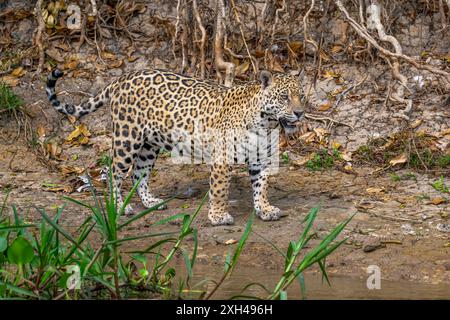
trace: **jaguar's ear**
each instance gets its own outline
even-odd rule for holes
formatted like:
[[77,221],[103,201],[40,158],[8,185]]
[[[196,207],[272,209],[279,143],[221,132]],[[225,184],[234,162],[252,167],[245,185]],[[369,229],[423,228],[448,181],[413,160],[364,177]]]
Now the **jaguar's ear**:
[[262,70],[260,74],[260,78],[261,84],[263,90],[265,89],[272,84],[272,78],[273,78],[271,73],[270,72],[266,70]]

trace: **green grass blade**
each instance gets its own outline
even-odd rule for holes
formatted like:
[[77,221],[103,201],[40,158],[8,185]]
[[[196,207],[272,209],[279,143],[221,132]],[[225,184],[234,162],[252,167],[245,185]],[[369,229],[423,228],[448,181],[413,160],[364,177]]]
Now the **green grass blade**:
[[160,233],[152,233],[136,236],[129,237],[123,238],[118,239],[106,242],[104,245],[108,245],[119,244],[126,242],[142,239],[154,237],[172,235],[177,234],[177,232],[164,232]]
[[[118,226],[118,230],[119,230],[137,220],[152,212],[157,210],[161,205],[165,204],[174,198],[175,197],[172,197],[158,204],[154,205],[154,206],[143,211],[138,214],[135,215],[130,218],[123,223]],[[168,219],[168,221],[163,222],[164,218],[163,220],[159,221],[153,225],[163,224],[171,220],[172,219]],[[184,216],[184,215],[185,214],[181,215]]]
[[71,202],[77,205],[84,207],[88,209],[93,210],[93,207],[90,205],[81,201],[75,199],[67,196],[63,196],[62,198]]
[[302,298],[304,300],[306,300],[306,288],[305,281],[303,273],[299,273],[297,277],[300,286]]
[[286,256],[284,252],[282,252],[282,250],[271,241],[264,237],[264,236],[253,230],[253,234],[254,234],[259,237],[270,245],[285,259],[286,259]]
[[38,209],[37,209],[40,213],[43,218],[55,229],[79,249],[83,251],[83,249],[71,235],[60,226],[56,223],[46,214],[44,210]]
[[136,192],[139,185],[141,181],[144,176],[142,175],[138,180],[133,186],[130,191],[125,198],[123,202],[123,204],[121,208],[119,208],[119,216],[122,216],[124,213],[126,206],[130,203],[131,199],[134,195]]
[[319,261],[318,262],[319,266],[321,270],[323,278],[324,278],[329,286],[331,286],[331,284],[329,280],[329,279],[324,263],[325,262],[321,260]]
[[19,229],[30,228],[37,227],[37,225],[35,224],[26,224],[24,225],[20,225],[10,226],[0,227],[0,231],[5,232],[11,231],[15,231]]
[[2,281],[0,281],[0,285],[3,286],[4,286],[8,289],[19,295],[23,295],[27,297],[35,298],[39,298],[40,297],[33,292],[29,290],[24,289],[16,286],[9,283],[6,283]]

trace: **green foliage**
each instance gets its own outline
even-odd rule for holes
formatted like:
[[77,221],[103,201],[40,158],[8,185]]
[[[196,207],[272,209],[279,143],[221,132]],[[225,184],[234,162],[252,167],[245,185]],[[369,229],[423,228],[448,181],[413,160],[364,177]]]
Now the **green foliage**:
[[22,237],[18,237],[8,246],[7,253],[8,261],[13,264],[21,265],[29,263],[33,260],[34,256],[33,248],[29,242],[29,241]]
[[[450,153],[442,151],[435,147],[436,139],[433,135],[429,135],[420,133],[412,132],[406,130],[391,135],[387,137],[383,137],[369,140],[366,145],[360,146],[353,155],[353,160],[369,165],[390,165],[389,161],[402,154],[407,155],[407,160],[404,166],[419,170],[425,170],[438,167],[445,168],[450,165]],[[399,169],[403,166],[396,166],[395,169]]]
[[[151,247],[158,250],[174,241],[175,232],[160,233],[154,232],[128,237],[120,237],[119,232],[132,223],[155,211],[157,207],[150,208],[120,223],[119,220],[136,189],[139,181],[125,199],[123,207],[118,207],[112,191],[99,198],[93,190],[92,194],[94,205],[66,197],[66,199],[82,207],[90,209],[92,214],[81,223],[74,236],[58,223],[65,207],[59,207],[54,218],[50,217],[44,209],[39,209],[42,219],[38,225],[23,224],[17,211],[13,206],[14,222],[9,218],[1,218],[5,205],[1,207],[0,220],[0,298],[28,298],[51,299],[57,297],[76,299],[80,293],[84,297],[90,297],[94,294],[92,290],[97,287],[97,296],[104,297],[121,298],[125,286],[130,285],[133,290],[143,290],[142,286],[153,292],[170,291],[171,283],[175,271],[167,266],[185,238],[194,232],[190,225],[203,204],[196,210],[195,214],[178,214],[154,223],[154,226],[165,224],[177,219],[183,220],[182,229],[168,255],[160,262],[155,264],[150,277],[148,273],[142,271],[138,274],[133,273],[133,265],[140,262],[136,257],[125,264],[121,246],[126,243],[141,239],[159,238]],[[83,285],[81,292],[67,287],[71,276],[67,271],[75,267],[80,269],[79,279]],[[95,243],[89,236],[96,230]],[[154,251],[149,251],[148,254],[155,255]],[[28,232],[27,229],[32,229],[33,233]]]
[[108,166],[108,167],[112,165],[112,160],[110,156],[108,154],[104,153],[103,153],[97,161],[97,165],[102,166]]
[[443,193],[449,193],[449,188],[446,186],[443,175],[439,179],[439,180],[433,182],[431,185],[435,190],[440,192]]
[[437,158],[437,163],[438,163],[440,167],[445,168],[449,166],[450,166],[450,154],[446,154],[446,155],[441,156]]
[[[191,226],[208,198],[206,193],[195,212],[175,214],[153,223],[147,233],[129,236],[121,236],[121,231],[157,209],[160,204],[131,217],[123,217],[124,210],[139,185],[139,180],[127,196],[122,207],[118,207],[112,190],[100,197],[92,190],[92,204],[67,197],[65,199],[81,207],[89,209],[91,213],[72,234],[59,223],[64,211],[64,206],[57,208],[56,214],[52,217],[43,209],[38,209],[42,219],[38,224],[27,224],[22,221],[16,207],[12,207],[13,217],[3,217],[7,195],[0,209],[0,298],[17,299],[27,298],[36,299],[74,299],[148,297],[149,292],[164,298],[174,298],[173,283],[179,273],[179,267],[173,267],[173,259],[181,250],[188,276],[179,279],[178,297],[186,299],[185,293],[196,294],[198,299],[210,299],[236,268],[247,241],[253,232],[254,213],[250,218],[237,245],[227,254],[224,272],[221,278],[210,291],[192,289],[190,284],[195,268],[198,244],[198,230]],[[319,208],[313,208],[305,218],[306,225],[298,240],[290,242],[286,253],[282,252],[275,244],[267,240],[273,248],[285,258],[285,267],[280,280],[272,291],[257,283],[249,283],[243,288],[241,297],[256,298],[260,297],[244,296],[244,291],[253,286],[259,286],[265,290],[269,299],[288,299],[286,289],[297,279],[305,297],[305,287],[303,272],[316,262],[328,282],[324,259],[346,240],[334,241],[351,218],[340,224],[316,246],[310,246],[309,241],[317,235],[311,230]],[[125,243],[129,249],[131,242],[144,239],[150,242],[148,247],[139,251],[125,252],[121,249]],[[176,220],[181,221],[180,230],[176,232],[155,232],[152,228],[168,224]],[[181,246],[187,238],[193,239],[193,248],[189,251]],[[74,290],[73,284],[81,284],[81,290]],[[312,248],[307,253],[302,251],[307,248]],[[109,178],[111,187],[112,177],[110,173]]]
[[306,163],[306,167],[310,170],[313,171],[317,171],[325,169],[330,169],[334,167],[336,161],[342,160],[342,156],[338,150],[333,148],[330,155],[327,149],[323,149],[319,151],[320,152],[314,154],[313,158]]
[[289,165],[290,160],[288,152],[283,152],[281,156],[282,162],[287,165],[288,163]]
[[412,180],[416,182],[417,182],[417,177],[414,173],[410,172],[400,175],[396,173],[389,173],[391,180],[395,182],[407,180]]
[[11,112],[19,108],[23,105],[23,101],[20,97],[16,95],[6,83],[0,82],[0,112],[6,111]]

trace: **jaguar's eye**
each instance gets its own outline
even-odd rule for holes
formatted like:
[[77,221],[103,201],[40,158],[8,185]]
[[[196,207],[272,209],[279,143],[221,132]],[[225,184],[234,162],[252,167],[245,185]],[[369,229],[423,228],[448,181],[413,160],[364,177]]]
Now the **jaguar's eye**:
[[281,99],[287,101],[289,98],[288,94],[281,94]]

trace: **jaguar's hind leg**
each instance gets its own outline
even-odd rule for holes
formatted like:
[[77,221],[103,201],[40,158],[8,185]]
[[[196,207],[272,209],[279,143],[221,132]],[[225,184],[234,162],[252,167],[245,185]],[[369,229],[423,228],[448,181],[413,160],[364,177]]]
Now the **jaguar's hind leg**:
[[[114,150],[114,153],[112,165],[112,169],[113,187],[112,189],[114,197],[116,197],[117,205],[118,210],[124,205],[121,190],[123,178],[128,171],[131,166],[132,162],[132,156],[119,156],[118,153],[122,155],[122,151]],[[130,216],[133,212],[131,205],[127,205],[125,209],[125,214]]]
[[234,220],[232,216],[228,212],[228,202],[230,178],[230,167],[227,163],[223,164],[213,163],[211,167],[210,186],[210,191],[209,195],[210,201],[210,206],[209,210],[208,217],[212,225],[222,225],[233,224]]
[[[152,207],[159,203],[164,201],[154,196],[149,192],[148,183],[149,176],[157,159],[159,151],[159,146],[153,145],[146,142],[143,145],[139,153],[136,158],[134,166],[134,170],[133,179],[135,184],[141,177],[141,180],[137,190],[137,192],[144,206],[148,208]],[[164,204],[157,209],[163,209],[167,208],[167,205]]]

